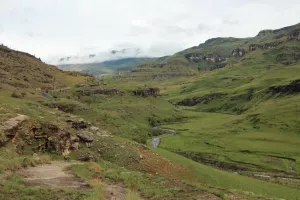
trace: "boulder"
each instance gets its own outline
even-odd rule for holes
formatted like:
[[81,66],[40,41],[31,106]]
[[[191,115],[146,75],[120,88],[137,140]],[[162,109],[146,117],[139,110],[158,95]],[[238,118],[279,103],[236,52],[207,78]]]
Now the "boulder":
[[79,161],[86,162],[92,162],[96,161],[96,158],[95,157],[91,155],[85,155],[87,154],[83,155],[80,155],[78,159]]
[[89,125],[88,122],[87,122],[82,119],[75,119],[73,120],[68,120],[69,123],[70,121],[72,125],[72,129],[73,128],[77,130],[82,129],[86,129],[88,126]]
[[0,125],[0,130],[2,130],[5,135],[8,136],[12,136],[12,137],[16,135],[17,131],[17,130],[22,124],[23,123],[29,119],[29,117],[25,115],[19,115],[6,121]]
[[95,132],[99,131],[99,128],[94,126],[90,127],[91,132],[92,131]]
[[232,51],[232,56],[237,57],[242,57],[246,54],[246,50],[238,48],[234,49]]
[[81,132],[77,134],[77,136],[80,140],[80,141],[85,143],[89,143],[93,142],[94,138],[93,140],[93,133],[92,133],[88,131],[81,131]]

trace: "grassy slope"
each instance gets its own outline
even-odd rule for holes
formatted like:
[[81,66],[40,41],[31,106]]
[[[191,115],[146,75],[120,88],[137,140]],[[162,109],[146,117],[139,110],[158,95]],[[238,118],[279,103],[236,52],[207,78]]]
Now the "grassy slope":
[[299,190],[290,188],[283,186],[254,179],[220,170],[192,161],[191,160],[170,152],[162,149],[152,149],[156,152],[170,159],[170,160],[178,162],[185,166],[194,172],[196,177],[197,175],[200,179],[202,184],[207,186],[218,187],[224,188],[236,193],[245,194],[256,195],[260,195],[265,197],[293,199],[300,199],[300,194]]
[[[257,51],[247,54],[244,60],[236,60],[234,65],[212,72],[199,75],[190,68],[180,68],[176,65],[171,64],[161,69],[146,66],[142,71],[122,77],[104,79],[105,85],[99,87],[108,88],[116,87],[127,92],[122,96],[108,96],[102,95],[82,96],[78,100],[74,92],[78,89],[83,89],[87,86],[52,91],[54,95],[61,98],[54,101],[74,102],[83,105],[84,109],[76,108],[72,113],[83,117],[94,124],[117,135],[143,142],[151,137],[150,130],[149,118],[167,127],[174,128],[180,131],[178,135],[163,139],[162,147],[180,153],[191,152],[200,154],[200,162],[207,158],[214,161],[246,167],[247,171],[261,171],[298,176],[299,172],[299,165],[297,161],[299,157],[298,113],[298,95],[272,96],[266,93],[268,87],[275,84],[282,85],[298,78],[299,65],[289,66],[274,62],[274,55],[282,51],[281,47],[266,52]],[[173,161],[169,167],[178,163],[184,166],[192,175],[187,176],[180,174],[179,178],[195,186],[225,189],[225,193],[232,192],[250,197],[253,195],[291,199],[297,199],[300,195],[298,191],[299,183],[292,184],[275,180],[281,184],[270,183],[235,174],[201,164],[162,149],[152,149],[158,153]],[[144,195],[154,196],[158,199],[172,198],[174,194],[186,194],[177,190],[173,191],[168,186],[174,189],[174,183],[166,186],[165,181],[160,181],[162,177],[171,175],[167,173],[162,173],[150,178],[147,174],[133,173],[127,176],[128,172],[121,173],[119,168],[115,173],[105,175],[113,179],[122,179],[127,184],[132,184],[134,190],[141,190]],[[103,158],[122,166],[129,166],[134,169],[140,165],[146,167],[140,163],[133,165],[129,163],[140,156],[134,149],[139,148],[137,144],[118,137],[100,139],[91,149],[83,148],[78,154],[86,152],[95,153],[101,148],[103,152]],[[35,101],[9,98],[9,93],[2,92],[1,100],[1,122],[17,113],[23,113],[41,120],[53,120],[58,116],[65,116],[62,112],[48,108]],[[167,101],[177,102],[183,99],[217,92],[221,92],[225,95],[206,104],[199,104],[194,107],[176,107]],[[145,98],[133,96],[130,91],[144,85],[148,86],[157,86],[161,88],[163,96],[158,98]],[[293,173],[289,168],[290,160],[285,159],[278,156],[296,159]],[[254,89],[253,96],[250,101],[244,96],[248,94],[249,89]],[[136,185],[132,180],[142,183],[149,180],[148,184]],[[150,184],[152,179],[157,180],[158,184]],[[292,42],[284,45],[298,45]],[[173,77],[175,72],[182,75]],[[281,117],[275,116],[279,112]]]
[[[274,39],[300,25],[295,27],[260,33],[257,37],[238,40],[232,43],[233,38],[228,39],[211,40],[211,45],[205,44],[174,55],[168,60],[185,59],[183,55],[188,52],[202,52],[201,47],[208,53],[214,49],[220,52],[230,54],[233,47],[241,47],[247,49],[248,45],[254,43],[264,43],[278,41],[285,42],[275,48],[248,52],[246,56],[240,59],[229,59],[230,65],[223,69],[207,73],[188,79],[183,77],[176,80],[172,79],[155,82],[148,79],[147,85],[160,87],[164,94],[163,98],[174,103],[187,98],[202,97],[211,93],[221,93],[225,95],[204,104],[199,104],[193,107],[183,108],[176,108],[179,114],[188,118],[184,122],[174,123],[161,123],[166,127],[180,130],[179,134],[173,137],[163,138],[161,147],[177,152],[194,159],[211,165],[215,165],[229,171],[234,171],[251,176],[255,174],[264,172],[270,175],[291,176],[298,177],[300,168],[298,161],[300,157],[298,146],[300,142],[299,131],[299,95],[271,95],[268,91],[271,86],[288,84],[292,81],[299,79],[300,66],[299,61],[287,58],[292,64],[286,65],[275,57],[281,53],[294,54],[299,54],[299,41],[287,41],[286,35],[278,39]],[[299,195],[289,196],[293,193],[285,187],[281,189],[277,188],[277,193],[268,188],[282,187],[246,178],[242,182],[243,190],[251,190],[263,195],[296,199]],[[140,76],[151,77],[158,71],[145,70],[134,75],[129,73],[129,81],[121,86],[111,80],[107,82],[117,87],[130,88]],[[279,178],[270,178],[269,182],[274,182],[295,188],[299,188],[299,182],[295,179],[286,181]],[[235,175],[224,173],[233,180],[217,181],[213,184],[225,187],[232,182],[231,189],[240,187],[234,184]],[[204,176],[205,173],[215,174],[215,169],[207,167],[205,171],[200,173],[205,182],[213,183],[214,178]],[[178,157],[177,161],[184,163],[189,162]],[[171,158],[174,154],[164,153],[164,155]],[[246,168],[241,170],[232,166]],[[247,98],[251,92],[251,99]],[[262,187],[261,191],[257,186]]]

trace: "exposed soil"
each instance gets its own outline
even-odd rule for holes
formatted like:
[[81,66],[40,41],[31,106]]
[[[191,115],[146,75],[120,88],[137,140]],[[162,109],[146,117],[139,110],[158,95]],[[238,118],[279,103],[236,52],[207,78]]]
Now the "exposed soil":
[[26,168],[20,172],[20,175],[24,177],[24,181],[25,185],[34,186],[41,186],[53,188],[76,189],[81,189],[88,188],[88,185],[82,181],[78,178],[71,174],[66,172],[65,168],[73,164],[79,164],[75,162],[73,162],[54,161],[50,164],[47,164],[39,165],[35,167]]
[[[58,161],[54,161],[49,164],[45,164],[36,166],[21,170],[19,173],[20,176],[24,177],[24,181],[25,185],[29,186],[33,186],[48,187],[52,189],[79,189],[83,190],[89,188],[88,184],[85,183],[77,177],[72,174],[68,173],[65,169],[69,166],[75,164],[81,164],[78,162],[70,162]],[[126,200],[126,188],[121,184],[111,184],[103,183],[104,187],[105,199],[108,200]]]

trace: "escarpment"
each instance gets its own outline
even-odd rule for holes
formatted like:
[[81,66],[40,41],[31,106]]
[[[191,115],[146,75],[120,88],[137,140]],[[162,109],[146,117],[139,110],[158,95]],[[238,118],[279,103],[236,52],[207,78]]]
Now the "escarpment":
[[133,91],[133,93],[135,96],[139,96],[146,97],[151,96],[155,97],[159,96],[160,91],[159,88],[147,88],[143,89],[138,89]]
[[219,62],[225,61],[227,58],[228,57],[218,55],[216,54],[208,54],[206,55],[202,53],[190,53],[192,54],[187,54],[185,55],[186,59],[192,62],[197,62],[202,60],[206,61]]
[[91,89],[77,90],[76,93],[77,96],[90,96],[95,94],[112,95],[123,95],[124,93],[124,92],[120,90],[115,88],[109,89],[104,89],[98,88],[96,89]]
[[249,45],[249,51],[254,51],[258,49],[269,49],[274,48],[283,43],[282,41],[278,41],[269,43],[257,44],[253,44]]
[[290,94],[288,95],[295,94],[299,94],[300,92],[300,79],[296,80],[295,80],[286,85],[275,86],[271,86],[268,91],[269,93],[276,94]]
[[65,157],[67,156],[72,152],[77,152],[82,145],[86,145],[88,147],[92,146],[94,139],[94,135],[100,135],[101,133],[100,129],[92,126],[87,122],[82,119],[75,117],[71,116],[66,119],[59,119],[55,121],[44,123],[40,123],[32,119],[28,116],[24,115],[18,115],[0,124],[0,141],[1,141],[0,145],[4,146],[9,143],[12,143],[16,150],[18,154],[28,153],[28,148],[34,153],[55,152]]
[[288,35],[288,39],[291,40],[300,40],[300,29],[298,29],[291,31]]
[[226,94],[218,93],[211,93],[213,94],[209,94],[199,97],[188,98],[181,101],[177,102],[177,105],[186,106],[194,106],[198,104],[207,104],[214,100],[215,99],[217,99],[225,95]]

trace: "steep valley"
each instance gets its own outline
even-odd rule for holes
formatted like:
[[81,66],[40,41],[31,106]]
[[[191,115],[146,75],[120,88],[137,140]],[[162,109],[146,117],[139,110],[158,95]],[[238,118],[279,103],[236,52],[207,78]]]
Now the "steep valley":
[[[97,79],[91,76],[77,72],[65,72],[44,63],[33,56],[0,46],[0,199],[107,199],[107,185],[122,190],[121,199],[229,199],[300,199],[300,134],[300,83],[300,43],[299,36],[300,24],[276,30],[262,31],[254,38],[213,38],[198,46],[177,53],[165,59],[143,63],[129,72],[114,76],[108,76]],[[26,179],[19,174],[21,170],[39,165],[47,163],[63,163],[78,160],[66,169],[87,185],[84,189],[38,187],[26,184]],[[151,138],[159,138],[159,144],[151,146]]]

